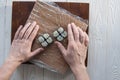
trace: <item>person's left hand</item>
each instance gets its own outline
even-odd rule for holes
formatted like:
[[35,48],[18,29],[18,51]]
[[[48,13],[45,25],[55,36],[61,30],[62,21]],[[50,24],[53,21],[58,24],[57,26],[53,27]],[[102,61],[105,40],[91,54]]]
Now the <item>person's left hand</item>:
[[15,35],[11,46],[9,58],[11,59],[9,60],[16,61],[17,61],[21,63],[25,62],[35,55],[41,52],[42,50],[43,52],[43,48],[39,48],[36,50],[32,52],[31,53],[31,49],[32,43],[37,34],[38,30],[39,30],[39,26],[35,24],[37,23],[35,22],[31,23],[27,23],[23,28],[22,24],[18,29]]

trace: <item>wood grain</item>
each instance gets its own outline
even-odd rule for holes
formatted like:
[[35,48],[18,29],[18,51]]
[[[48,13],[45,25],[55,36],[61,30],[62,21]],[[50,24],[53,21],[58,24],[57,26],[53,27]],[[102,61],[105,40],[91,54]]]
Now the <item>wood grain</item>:
[[11,42],[12,41],[16,31],[19,26],[20,25],[24,25],[25,24],[27,19],[28,19],[30,13],[34,5],[34,2],[13,2],[13,4],[12,9],[13,7],[12,12],[12,36],[11,40],[12,38]]
[[[20,25],[24,25],[26,23],[26,19],[27,20],[30,13],[31,12],[35,2],[25,2],[19,1],[21,2],[17,1],[15,1],[13,2],[12,17],[12,38],[11,38],[12,40],[16,31],[19,26]],[[70,3],[60,2],[56,2],[59,6],[71,12],[71,13],[81,17],[84,19],[89,20],[89,4],[87,3],[83,4],[85,3],[81,4],[83,3],[79,4],[81,3]]]
[[[58,10],[55,8],[50,7],[49,5],[46,5],[42,3],[37,2],[39,3],[36,3],[33,10],[32,11],[31,15],[29,17],[28,21],[30,22],[35,20],[35,22],[36,20],[39,26],[40,24],[40,27],[39,34],[48,33],[51,35],[53,34],[51,33],[59,27],[58,24],[65,28],[66,31],[67,24],[71,22],[70,21],[74,22],[84,30],[86,30],[86,26],[87,27],[82,21],[83,24],[79,23],[80,22],[71,17],[67,14],[62,13],[61,15],[61,12],[63,11]],[[56,45],[52,44],[52,46],[49,46],[49,48],[45,50],[42,54],[36,56],[35,59],[36,60],[40,60],[47,64],[59,72],[61,71],[63,73],[65,72],[68,66],[67,65],[60,53],[60,52]],[[12,34],[14,35],[16,28],[17,30],[16,25],[22,22],[22,23],[26,21],[23,21],[26,20],[26,19],[30,13],[34,3],[23,3],[25,4],[21,3],[20,5],[19,1],[16,5],[14,2],[13,5],[13,17],[12,19],[13,26],[12,30],[13,28]],[[89,6],[89,4],[70,3],[66,3],[60,2],[62,3],[56,3],[60,6],[66,9],[67,10],[68,10],[72,13],[79,16],[83,16],[81,17],[88,20]],[[37,38],[33,44],[32,50],[35,50],[36,48],[41,47],[40,44],[39,45]],[[50,12],[50,10],[46,10],[45,7],[41,7],[44,5],[45,6],[49,6],[49,9],[54,10],[52,11],[57,11],[55,12]],[[63,43],[65,47],[67,43],[65,39],[63,42]],[[45,15],[50,14],[51,16],[55,16],[56,17],[52,17],[48,18],[50,17]],[[15,18],[19,15],[19,19],[21,15],[22,18],[18,20],[18,19]],[[16,11],[18,10],[19,7],[19,10],[17,14]],[[59,20],[59,16],[60,17],[61,20]],[[76,9],[80,9],[81,10],[76,10]],[[24,6],[25,8],[22,7]],[[53,57],[54,54],[54,59]],[[27,8],[28,6],[28,10]],[[24,20],[22,20],[23,18]],[[17,5],[17,8],[16,6]],[[38,12],[40,13],[37,13]],[[59,12],[59,15],[58,14]],[[51,21],[53,22],[50,22]]]
[[[120,14],[119,16],[120,10],[120,0],[43,0],[46,1],[56,1],[73,2],[77,2],[77,3],[81,2],[90,3],[90,14],[89,31],[89,35],[90,41],[88,53],[89,53],[88,58],[88,67],[87,67],[90,77],[91,80],[119,80],[120,74],[119,75],[120,69],[120,53],[119,55],[120,50],[120,46],[119,42],[120,36],[119,37],[120,31],[119,33],[120,27]],[[4,39],[5,41],[5,37],[3,36],[7,35],[10,36],[11,30],[11,23],[9,23],[11,20],[12,16],[10,12],[12,11],[12,7],[10,4],[12,4],[12,0],[0,0],[0,23],[3,23],[1,24],[0,25],[0,46],[1,44],[0,49],[1,53],[0,54],[0,65],[2,64],[5,58],[5,51],[9,51],[7,50],[6,50],[8,46],[10,46],[9,42],[6,41],[5,43]],[[11,80],[35,80],[37,79],[28,76],[24,76],[24,74],[26,75],[36,69],[36,73],[31,73],[32,76],[38,78],[39,78],[40,75],[44,75],[41,77],[48,77],[48,80],[56,80],[57,76],[57,74],[52,73],[54,72],[49,72],[45,70],[43,72],[39,72],[40,68],[34,67],[33,69],[33,66],[23,66],[25,67],[20,67]],[[69,75],[65,75],[65,77],[61,79],[61,76],[58,77],[60,77],[59,80],[74,80],[73,77],[72,73],[69,73]],[[11,9],[7,9],[7,12],[5,7],[9,6]],[[9,16],[9,20],[5,15],[6,13],[10,13],[6,16]],[[12,40],[10,38],[6,38],[8,41]],[[39,80],[46,80],[43,78]],[[20,0],[23,1],[29,1],[27,0]],[[6,29],[5,26],[6,24],[10,26],[6,26]],[[29,0],[32,1],[36,1],[34,0]],[[17,0],[15,1],[20,1],[18,0]],[[6,46],[3,45],[7,44],[6,45]],[[51,76],[48,75],[51,74]],[[7,22],[6,20],[7,18]],[[38,74],[37,72],[38,70]]]

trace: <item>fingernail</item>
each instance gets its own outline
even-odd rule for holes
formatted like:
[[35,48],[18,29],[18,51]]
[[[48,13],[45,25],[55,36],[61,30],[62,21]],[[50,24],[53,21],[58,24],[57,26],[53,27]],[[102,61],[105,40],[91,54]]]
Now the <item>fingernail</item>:
[[70,24],[68,24],[68,27],[72,25]]
[[37,28],[39,28],[39,25],[36,25]]
[[72,27],[76,26],[75,23],[71,23]]
[[74,22],[70,23],[73,25],[74,25]]

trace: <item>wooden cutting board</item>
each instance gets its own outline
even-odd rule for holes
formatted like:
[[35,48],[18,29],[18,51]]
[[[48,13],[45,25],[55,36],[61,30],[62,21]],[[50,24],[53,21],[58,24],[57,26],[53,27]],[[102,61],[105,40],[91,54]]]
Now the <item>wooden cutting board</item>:
[[[51,20],[48,21],[48,19],[45,20],[45,18],[47,18],[46,16],[43,17],[46,17],[41,19],[33,18],[36,16],[34,16],[31,14],[30,16],[29,15],[31,11],[32,11],[33,14],[34,13],[38,15],[43,13],[52,13],[50,12],[45,12],[48,10],[42,9],[44,7],[39,8],[41,9],[41,10],[39,14],[34,12],[32,9],[33,7],[33,5],[36,3],[32,2],[15,2],[13,3],[13,7],[12,24],[12,40],[14,35],[16,31],[16,30],[20,24],[23,24],[23,26],[26,22],[26,20],[32,22],[30,21],[36,20],[39,25],[41,26],[39,32],[40,34],[49,33],[51,35],[54,30],[58,28],[58,26],[54,24],[53,23],[52,25],[50,21],[54,20],[55,19],[54,18]],[[46,48],[46,49],[43,53],[38,55],[33,58],[36,60],[40,60],[44,62],[46,64],[53,68],[57,71],[63,73],[65,72],[68,67],[60,53],[60,52],[56,45],[52,44],[53,45],[48,46],[48,48]],[[83,18],[88,20],[89,8],[89,4],[79,3],[57,3],[59,6],[69,11],[73,14],[77,15]],[[39,36],[37,36],[33,44],[32,49],[33,50],[39,47],[40,47],[42,46],[38,43],[37,38]],[[67,21],[65,25],[64,23],[65,21],[64,22],[60,22],[61,26],[66,30],[66,24],[68,23]],[[43,24],[45,22],[48,22],[49,24],[50,25],[45,26],[42,26],[40,22]],[[67,42],[66,38],[63,42],[62,40],[62,42],[66,48]],[[37,7],[34,9],[36,9],[40,7],[39,4],[35,5],[34,7]],[[80,23],[80,25],[83,30],[87,30],[83,27],[85,25],[82,25],[82,27]],[[63,19],[67,19],[66,21],[68,20],[66,16],[68,15],[65,15],[66,18]],[[61,20],[56,20],[54,21],[58,21],[56,23],[59,21],[63,21]],[[39,3],[42,4],[43,7],[43,5],[43,3]],[[31,19],[31,15],[33,16],[32,17]],[[44,21],[43,23],[42,21],[44,20]],[[56,16],[55,13],[54,15]],[[48,7],[47,5],[46,7]],[[28,15],[29,17],[28,19]],[[50,6],[49,7],[50,9]]]

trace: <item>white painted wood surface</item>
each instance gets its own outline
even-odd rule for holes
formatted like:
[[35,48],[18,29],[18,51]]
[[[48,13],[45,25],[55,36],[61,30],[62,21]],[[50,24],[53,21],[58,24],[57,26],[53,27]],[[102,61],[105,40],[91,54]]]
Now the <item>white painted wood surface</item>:
[[[89,31],[89,35],[90,41],[88,54],[88,71],[91,80],[120,80],[120,41],[119,43],[120,35],[120,0],[43,0],[46,1],[52,1],[79,2],[85,2],[90,3],[90,14]],[[11,23],[12,1],[10,0],[0,0],[0,43],[0,66],[3,63],[9,51],[10,46],[11,30]],[[57,74],[49,71],[42,68],[39,68],[35,66],[31,65],[21,65],[12,76],[11,80],[74,80],[74,78],[71,72],[66,73],[68,74],[63,75]],[[28,0],[31,1],[36,1],[34,0]],[[26,0],[21,0],[24,1],[28,1]]]

